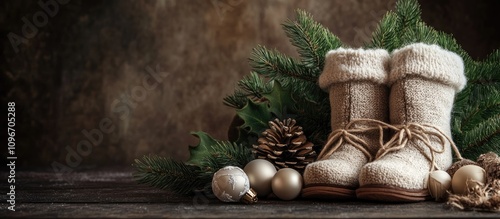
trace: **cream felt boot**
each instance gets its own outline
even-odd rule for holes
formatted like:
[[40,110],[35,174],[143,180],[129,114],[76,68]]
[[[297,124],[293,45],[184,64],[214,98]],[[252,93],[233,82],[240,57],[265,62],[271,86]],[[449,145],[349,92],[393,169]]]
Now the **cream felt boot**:
[[359,132],[359,128],[365,128],[362,124],[354,125],[350,123],[357,119],[370,119],[388,121],[388,96],[389,90],[386,84],[390,57],[387,51],[380,49],[374,50],[352,49],[339,48],[331,51],[326,55],[325,66],[319,78],[319,84],[321,88],[329,93],[331,108],[331,124],[332,132],[317,161],[308,165],[304,172],[304,179],[305,187],[301,196],[309,198],[340,199],[355,198],[355,190],[359,185],[358,181],[359,172],[366,163],[373,158],[379,147],[379,131],[375,130]]
[[455,94],[464,88],[466,81],[464,74],[464,66],[461,57],[436,45],[429,45],[417,43],[402,48],[393,52],[389,77],[390,90],[390,128],[393,132],[390,140],[383,145],[377,154],[374,162],[369,163],[362,168],[360,175],[360,187],[356,192],[358,198],[383,201],[421,201],[428,198],[427,185],[427,180],[429,172],[436,169],[446,170],[452,163],[451,145],[455,147],[451,139],[450,119]]

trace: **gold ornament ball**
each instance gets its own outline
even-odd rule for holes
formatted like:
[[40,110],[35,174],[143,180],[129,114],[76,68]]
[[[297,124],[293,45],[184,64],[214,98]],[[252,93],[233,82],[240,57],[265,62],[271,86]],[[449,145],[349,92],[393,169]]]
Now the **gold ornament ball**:
[[222,168],[215,173],[213,177],[212,184],[212,189],[215,196],[220,200],[224,202],[239,202],[244,195],[250,191],[250,185],[248,177],[242,169],[238,167],[232,166],[227,166]]
[[476,165],[466,165],[457,170],[454,174],[452,180],[452,184],[453,192],[456,194],[466,194],[468,190],[468,188],[472,188],[478,184],[475,182],[484,183],[485,183],[486,179],[486,174],[484,169]]
[[279,198],[283,200],[290,200],[294,199],[299,196],[302,189],[303,183],[303,179],[301,174],[295,170],[291,168],[283,168],[278,171],[275,175],[272,180],[272,190],[275,195]]
[[244,170],[248,177],[250,181],[250,187],[257,193],[258,197],[265,197],[269,195],[272,191],[272,180],[277,171],[274,165],[268,161],[263,159],[255,159],[247,164],[244,168]]

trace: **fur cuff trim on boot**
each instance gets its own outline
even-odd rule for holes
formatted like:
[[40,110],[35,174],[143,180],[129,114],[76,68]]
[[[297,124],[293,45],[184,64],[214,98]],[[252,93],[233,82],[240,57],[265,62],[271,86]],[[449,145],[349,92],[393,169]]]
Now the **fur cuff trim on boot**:
[[441,48],[437,45],[429,45],[421,43],[414,43],[400,49],[393,51],[393,56],[391,64],[392,69],[389,75],[389,84],[391,85],[397,81],[411,75],[418,76],[428,79],[438,81],[441,83],[452,86],[456,92],[462,91],[466,83],[466,79],[463,73],[464,71],[464,65],[461,57],[454,53]]
[[322,73],[319,78],[319,85],[324,90],[328,90],[332,83],[359,81],[365,80],[374,82],[378,84],[385,84],[387,81],[387,73],[389,68],[390,56],[386,50],[380,49],[369,50],[361,49],[353,49],[337,48],[339,49],[329,51],[326,55],[324,68]]

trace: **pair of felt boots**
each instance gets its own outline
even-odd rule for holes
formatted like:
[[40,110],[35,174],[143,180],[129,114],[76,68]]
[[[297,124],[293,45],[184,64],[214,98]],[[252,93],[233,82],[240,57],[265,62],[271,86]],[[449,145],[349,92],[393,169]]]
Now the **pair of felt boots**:
[[415,43],[393,51],[391,55],[385,50],[380,49],[370,50],[341,48],[327,52],[324,69],[319,79],[319,86],[329,93],[331,108],[331,124],[332,132],[317,161],[308,165],[304,172],[304,197],[321,198],[336,200],[355,198],[384,201],[422,201],[429,197],[427,183],[429,172],[437,169],[446,170],[452,163],[452,148],[456,149],[451,139],[450,117],[455,94],[464,88],[466,81],[463,62],[459,56],[436,45]]

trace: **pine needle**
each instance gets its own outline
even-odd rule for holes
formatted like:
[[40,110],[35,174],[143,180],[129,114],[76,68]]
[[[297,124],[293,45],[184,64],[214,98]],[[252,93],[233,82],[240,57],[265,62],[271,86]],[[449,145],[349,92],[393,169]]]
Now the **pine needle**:
[[176,161],[170,158],[166,158],[155,155],[151,155],[149,156],[144,156],[142,160],[136,159],[133,165],[137,171],[133,176],[140,183],[167,190],[186,195],[191,193],[194,190],[203,188],[207,182],[199,180],[201,171],[200,167],[185,164],[182,162]]

